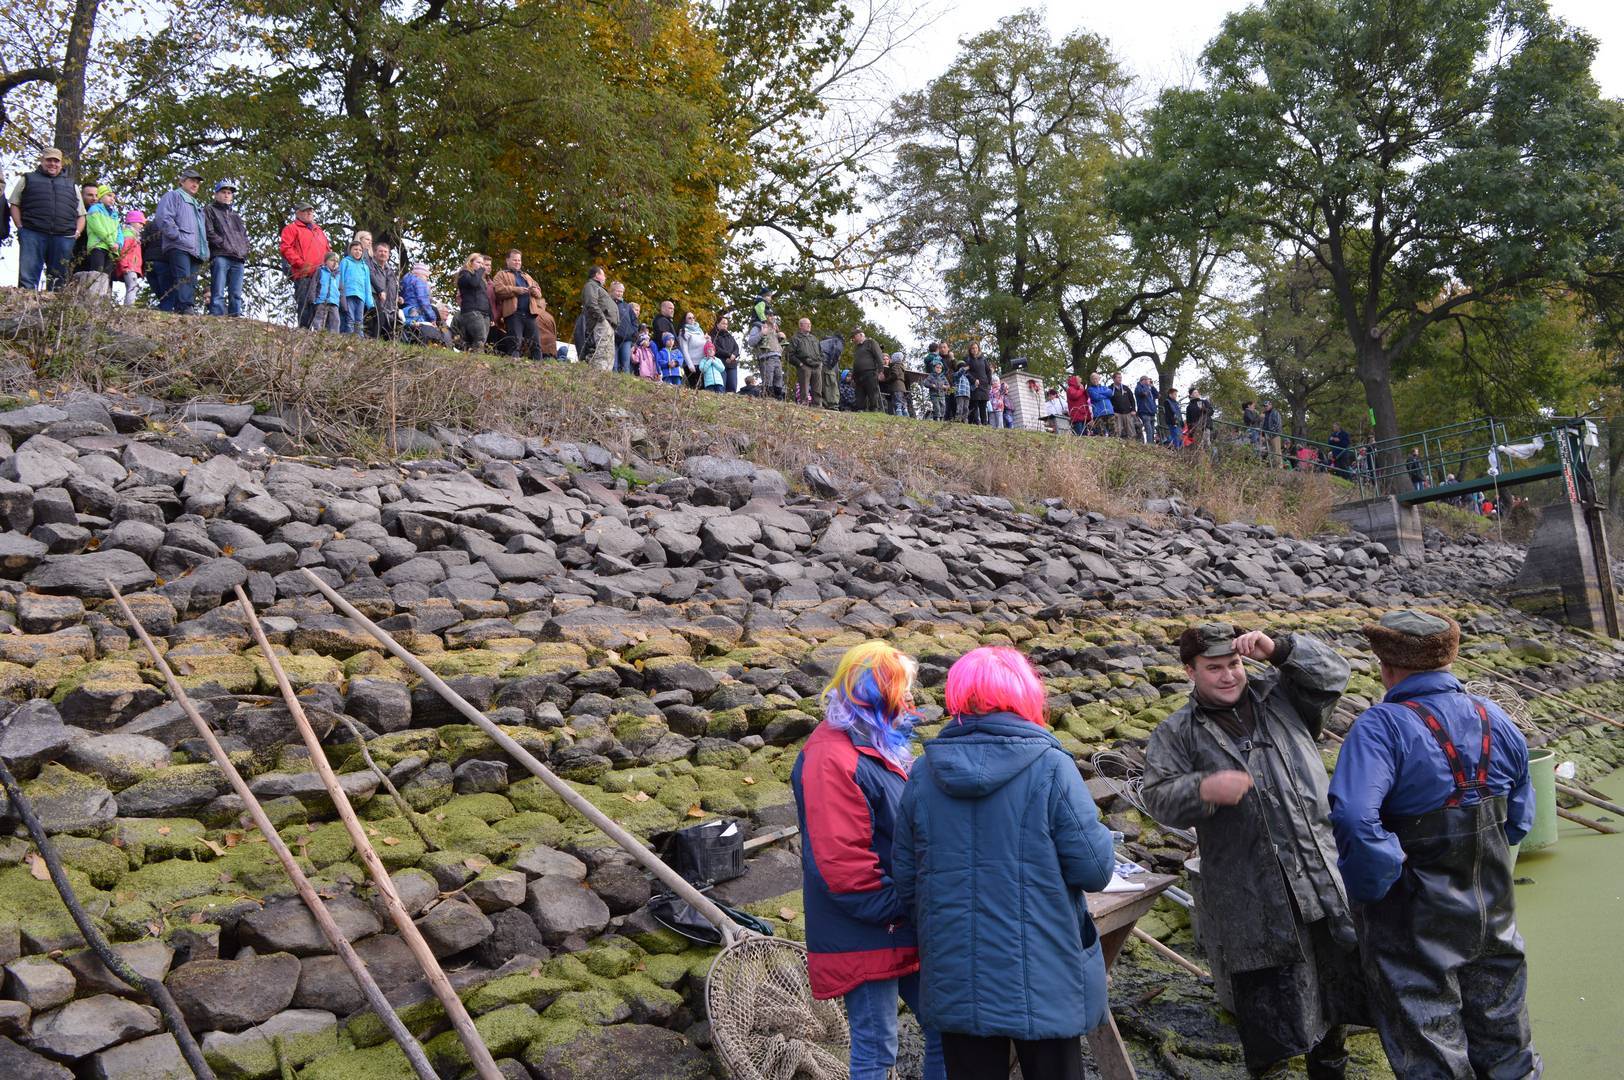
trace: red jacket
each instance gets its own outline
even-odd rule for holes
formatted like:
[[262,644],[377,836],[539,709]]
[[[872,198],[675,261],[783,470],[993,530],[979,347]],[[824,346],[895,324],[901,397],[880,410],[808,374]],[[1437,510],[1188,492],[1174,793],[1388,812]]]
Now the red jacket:
[[1073,375],[1068,381],[1066,388],[1066,396],[1069,416],[1072,421],[1086,423],[1092,420],[1092,414],[1087,391],[1077,376]]
[[291,276],[296,279],[313,275],[322,266],[330,247],[326,233],[317,225],[307,226],[295,219],[287,224],[281,232],[279,248],[282,258],[286,260],[291,269]]
[[809,977],[814,998],[822,1000],[841,996],[863,983],[898,978],[920,970],[915,931],[895,889],[891,869],[894,829],[906,775],[870,746],[856,744],[850,734],[821,722],[805,743],[790,776],[801,826],[804,910]]

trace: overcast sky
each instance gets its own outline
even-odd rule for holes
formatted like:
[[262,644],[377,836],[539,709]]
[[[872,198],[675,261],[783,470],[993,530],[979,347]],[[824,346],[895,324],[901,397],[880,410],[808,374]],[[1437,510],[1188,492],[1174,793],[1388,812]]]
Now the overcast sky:
[[[1154,87],[1178,80],[1219,27],[1225,14],[1246,5],[1215,0],[1058,0],[1045,6],[1051,28],[1058,36],[1082,28],[1108,39],[1120,61],[1134,74]],[[900,77],[909,88],[925,84],[956,51],[958,40],[990,28],[1016,9],[974,0],[937,0],[944,15],[919,37]],[[1548,0],[1552,13],[1590,32],[1601,43],[1594,71],[1604,94],[1624,97],[1624,5],[1615,0]]]

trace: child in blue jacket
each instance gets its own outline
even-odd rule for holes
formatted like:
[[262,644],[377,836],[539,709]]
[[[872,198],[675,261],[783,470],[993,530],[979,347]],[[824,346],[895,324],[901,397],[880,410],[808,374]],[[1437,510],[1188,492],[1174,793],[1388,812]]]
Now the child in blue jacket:
[[314,308],[311,324],[311,330],[339,332],[341,327],[340,311],[342,296],[339,272],[341,258],[338,253],[329,251],[323,265],[317,270],[317,285],[312,301]]
[[340,310],[340,332],[360,336],[364,334],[365,313],[374,307],[370,268],[366,262],[362,243],[357,240],[350,243],[348,255],[341,261],[339,271],[340,287],[342,299]]
[[721,360],[717,357],[714,344],[708,338],[704,343],[702,353],[699,359],[699,368],[703,389],[715,392],[722,392],[725,378],[725,368]]
[[684,383],[683,371],[684,355],[681,349],[676,345],[674,333],[663,333],[661,340],[661,344],[655,355],[655,361],[663,382],[669,385],[680,386]]

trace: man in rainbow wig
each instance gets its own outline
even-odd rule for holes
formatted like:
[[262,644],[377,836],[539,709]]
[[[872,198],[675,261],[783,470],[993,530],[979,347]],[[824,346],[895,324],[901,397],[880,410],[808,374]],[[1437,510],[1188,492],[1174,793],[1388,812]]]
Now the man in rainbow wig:
[[[908,743],[917,718],[911,697],[917,664],[884,642],[870,641],[847,651],[823,694],[825,716],[799,753],[791,778],[800,822],[809,977],[815,998],[843,997],[851,1032],[850,1080],[886,1080],[897,1059],[898,996],[917,1014],[919,958],[914,928],[893,885],[892,847],[897,808],[913,760]],[[945,1080],[939,1037],[927,1028],[924,1080]]]

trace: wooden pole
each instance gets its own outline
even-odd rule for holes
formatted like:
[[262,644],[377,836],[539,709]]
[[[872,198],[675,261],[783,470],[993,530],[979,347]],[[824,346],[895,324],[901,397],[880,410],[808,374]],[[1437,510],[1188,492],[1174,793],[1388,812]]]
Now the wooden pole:
[[387,871],[353,809],[261,625],[245,592],[238,585],[234,590],[249,627],[272,672],[317,773],[335,807],[355,849],[384,902],[386,908],[433,990],[482,1080],[505,1080],[487,1046],[473,1025],[473,1021],[422,934],[405,909]]
[[366,999],[406,1057],[419,1080],[439,1080],[421,1045],[408,1031],[337,924],[261,806],[176,677],[168,663],[115,586],[108,582],[111,594],[165,680],[171,696],[177,701],[203,740],[216,767],[222,772],[284,869],[308,910],[363,992]]
[[1563,808],[1557,807],[1556,812],[1559,817],[1583,826],[1599,833],[1610,835],[1620,832],[1617,828],[1595,821]]
[[1587,792],[1558,781],[1554,784],[1557,791],[1596,807],[1624,817],[1624,807],[1590,794]]
[[636,859],[641,866],[710,922],[728,944],[745,931],[707,897],[666,864],[642,842],[573,789],[485,715],[448,686],[441,678],[320,578],[306,569],[307,578],[338,610],[361,626],[460,713],[581,815]]
[[1483,672],[1495,678],[1501,679],[1518,687],[1559,702],[1567,708],[1601,722],[1624,728],[1624,722],[1574,703],[1562,699],[1554,693],[1540,688],[1499,672],[1485,665],[1465,657],[1457,657],[1458,661]]
[[1132,936],[1148,946],[1160,956],[1199,978],[1211,980],[1212,976],[1210,972],[1184,957],[1135,925],[1132,929]]

